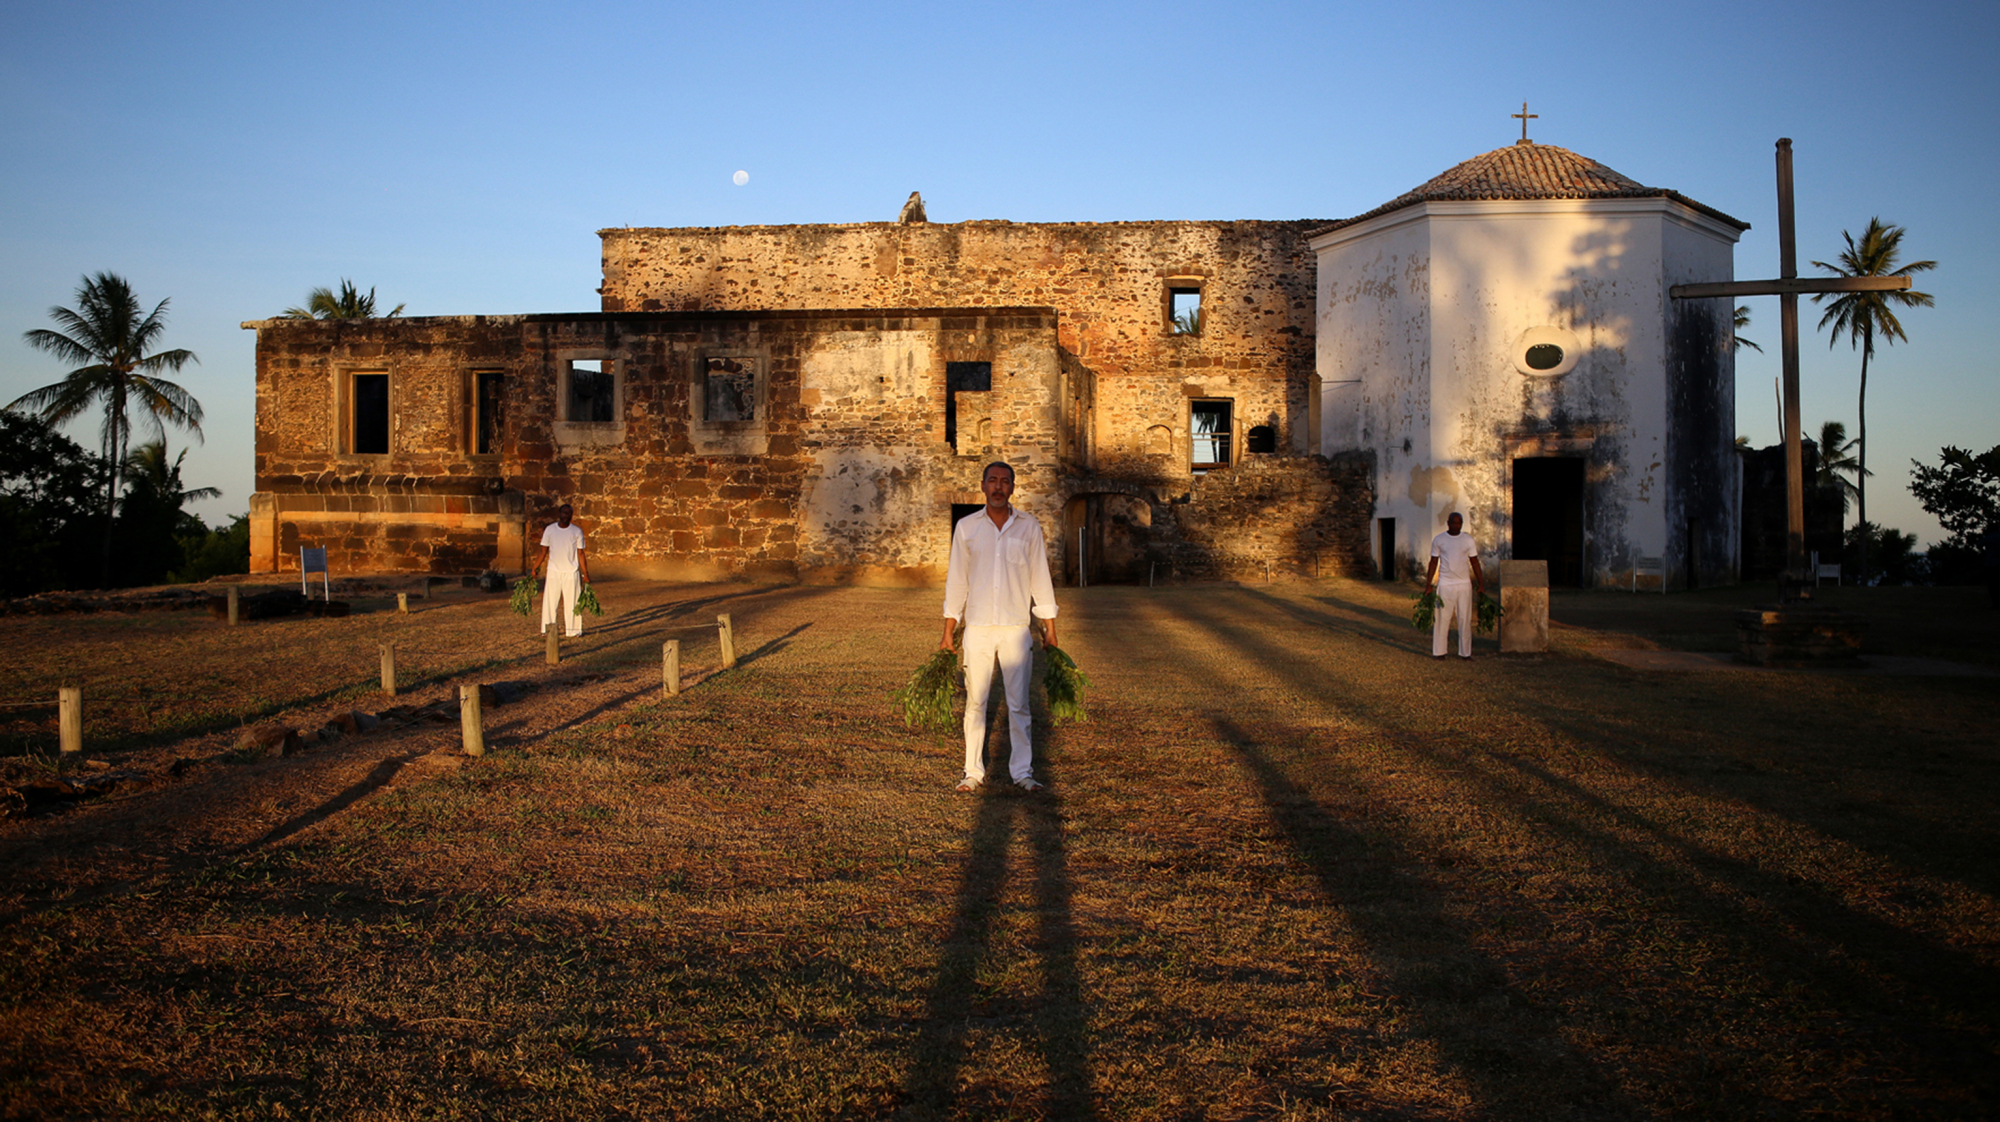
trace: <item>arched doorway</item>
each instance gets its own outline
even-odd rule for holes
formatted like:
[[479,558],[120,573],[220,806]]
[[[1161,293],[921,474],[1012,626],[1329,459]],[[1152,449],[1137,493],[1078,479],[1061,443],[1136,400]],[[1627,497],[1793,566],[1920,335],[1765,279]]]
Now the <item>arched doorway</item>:
[[1153,510],[1145,499],[1123,493],[1107,492],[1073,496],[1065,506],[1062,525],[1063,541],[1063,584],[1077,586],[1080,575],[1084,584],[1143,583],[1147,578],[1147,560]]

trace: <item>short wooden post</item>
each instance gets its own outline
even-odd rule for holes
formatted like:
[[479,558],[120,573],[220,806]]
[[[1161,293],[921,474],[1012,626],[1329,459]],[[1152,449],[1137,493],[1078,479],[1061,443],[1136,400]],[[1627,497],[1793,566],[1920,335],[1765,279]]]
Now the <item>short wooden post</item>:
[[397,692],[397,680],[395,662],[395,644],[391,642],[380,643],[381,688],[386,695],[393,698]]
[[554,666],[560,664],[560,655],[559,651],[561,632],[560,624],[550,624],[545,631],[545,660],[548,665]]
[[477,683],[460,685],[461,719],[463,748],[466,755],[476,757],[483,756],[484,748],[480,693],[480,687]]
[[680,640],[668,640],[663,645],[663,696],[672,697],[680,693],[680,669],[679,664]]
[[227,622],[229,626],[233,627],[238,625],[240,617],[240,589],[236,586],[232,585],[226,589],[227,609]]
[[727,614],[721,614],[717,617],[723,669],[735,668],[736,664],[736,657],[731,616]]
[[59,690],[59,724],[60,753],[65,757],[82,753],[83,713],[82,691],[80,687],[62,686]]
[[397,593],[398,609],[399,614],[408,614],[409,610],[409,600],[408,593]]

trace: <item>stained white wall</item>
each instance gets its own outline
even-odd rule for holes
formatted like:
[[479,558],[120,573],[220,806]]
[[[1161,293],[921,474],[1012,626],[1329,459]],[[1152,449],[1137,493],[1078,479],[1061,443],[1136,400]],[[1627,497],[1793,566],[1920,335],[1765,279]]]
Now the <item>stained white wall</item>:
[[[1672,555],[1683,541],[1668,475],[1670,283],[1730,279],[1735,230],[1669,199],[1427,202],[1313,239],[1318,256],[1318,367],[1321,384],[1321,452],[1372,450],[1377,458],[1377,517],[1397,519],[1398,550],[1421,561],[1449,511],[1460,509],[1489,557],[1509,552],[1511,460],[1526,439],[1562,438],[1564,450],[1587,449],[1585,565],[1598,584],[1618,580],[1636,556]],[[1578,354],[1574,367],[1557,377],[1523,375],[1513,353],[1528,330],[1551,327],[1571,332]]]

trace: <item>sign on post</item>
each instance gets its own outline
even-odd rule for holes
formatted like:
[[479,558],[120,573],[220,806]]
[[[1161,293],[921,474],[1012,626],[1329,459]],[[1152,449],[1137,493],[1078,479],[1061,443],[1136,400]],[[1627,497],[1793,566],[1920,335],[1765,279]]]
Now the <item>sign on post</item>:
[[309,595],[308,574],[315,573],[322,575],[323,587],[323,599],[330,601],[330,582],[326,547],[301,547],[301,567],[302,595]]

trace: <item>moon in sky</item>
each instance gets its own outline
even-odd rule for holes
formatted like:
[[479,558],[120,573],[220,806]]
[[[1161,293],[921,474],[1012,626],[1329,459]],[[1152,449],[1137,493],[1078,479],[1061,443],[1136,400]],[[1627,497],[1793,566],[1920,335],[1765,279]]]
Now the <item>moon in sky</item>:
[[749,180],[749,173],[745,170],[738,170],[732,175],[732,180],[736,186],[741,186],[746,185]]

